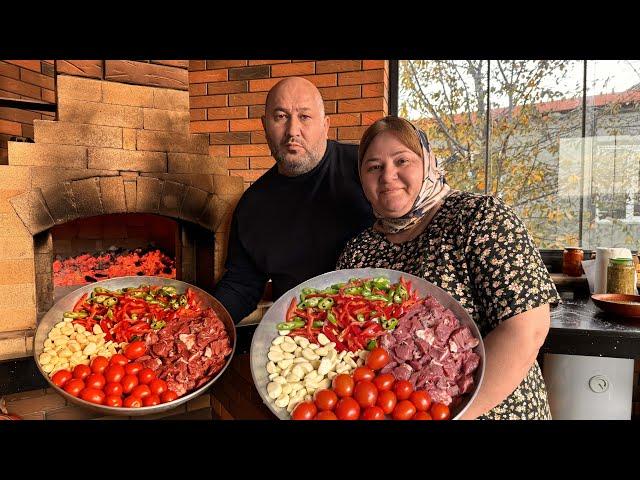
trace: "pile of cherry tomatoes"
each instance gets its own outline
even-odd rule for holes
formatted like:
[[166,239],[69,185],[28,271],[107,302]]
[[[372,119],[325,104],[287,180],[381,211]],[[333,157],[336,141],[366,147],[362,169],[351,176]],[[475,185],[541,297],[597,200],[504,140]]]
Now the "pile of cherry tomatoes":
[[411,383],[405,380],[397,381],[391,373],[381,374],[376,372],[384,367],[389,361],[389,354],[385,349],[378,347],[371,351],[366,362],[366,366],[356,368],[352,375],[342,374],[334,376],[331,389],[315,391],[313,401],[302,402],[292,411],[292,420],[384,420],[388,414],[393,420],[450,420],[450,410],[445,404],[433,403],[427,390],[414,390]]
[[169,390],[165,381],[157,378],[154,371],[134,361],[146,353],[146,344],[142,341],[135,341],[126,346],[122,354],[115,354],[109,359],[103,356],[96,356],[89,365],[80,364],[75,366],[72,371],[66,370],[60,370],[53,375],[52,382],[73,396],[92,403],[113,407],[137,408],[157,405],[175,400],[179,396],[173,391]]

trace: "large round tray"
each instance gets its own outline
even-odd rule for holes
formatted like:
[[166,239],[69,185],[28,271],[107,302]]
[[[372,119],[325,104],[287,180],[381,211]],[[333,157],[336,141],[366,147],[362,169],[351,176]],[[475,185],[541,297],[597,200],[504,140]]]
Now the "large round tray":
[[484,377],[485,359],[485,350],[481,334],[477,326],[466,310],[450,294],[433,284],[422,278],[395,270],[378,268],[363,268],[339,270],[317,276],[302,283],[290,290],[279,298],[266,312],[254,333],[251,346],[250,359],[252,376],[257,389],[263,401],[272,412],[280,419],[289,419],[290,415],[285,408],[277,408],[268,397],[266,387],[269,382],[266,367],[268,361],[267,356],[272,341],[278,334],[276,325],[284,320],[292,297],[299,297],[303,288],[324,288],[336,283],[346,282],[351,278],[370,278],[382,276],[389,278],[392,283],[398,282],[401,276],[408,281],[412,281],[412,286],[421,296],[430,295],[440,302],[443,306],[452,311],[462,325],[469,327],[473,335],[481,341],[473,350],[480,358],[479,366],[474,373],[474,386],[472,391],[463,395],[461,403],[452,410],[452,418],[457,419],[464,413],[475,398]]
[[[205,392],[224,372],[232,359],[236,346],[236,332],[235,325],[226,309],[213,297],[202,289],[181,281],[159,277],[147,276],[130,276],[114,278],[93,283],[78,288],[61,299],[47,312],[38,325],[34,339],[34,356],[36,364],[41,373],[58,393],[73,403],[104,414],[104,415],[137,416],[161,413],[174,408],[192,399]],[[54,325],[63,320],[64,311],[70,311],[83,294],[91,292],[96,286],[112,290],[127,287],[135,287],[141,284],[174,286],[179,293],[183,293],[188,288],[193,290],[204,305],[212,308],[224,324],[232,346],[232,352],[227,358],[224,366],[214,377],[197,389],[170,402],[154,406],[135,408],[113,407],[94,404],[73,396],[53,384],[48,374],[42,370],[39,361],[39,357],[44,348],[44,342]]]

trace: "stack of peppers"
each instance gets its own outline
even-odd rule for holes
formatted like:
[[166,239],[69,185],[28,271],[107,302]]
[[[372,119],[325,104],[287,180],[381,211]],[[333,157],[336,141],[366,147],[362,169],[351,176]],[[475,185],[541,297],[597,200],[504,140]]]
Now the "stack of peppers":
[[324,290],[306,288],[302,290],[299,303],[294,296],[289,306],[286,316],[286,321],[277,325],[278,330],[289,330],[291,335],[307,337],[312,343],[317,343],[318,334],[322,332],[330,341],[335,342],[337,351],[357,351],[365,348],[371,350],[377,346],[377,337],[395,329],[399,319],[407,309],[419,300],[417,292],[411,290],[411,282],[407,282],[401,277],[398,283],[392,284],[389,279],[381,277],[370,279],[351,278],[349,282],[336,284]]
[[137,287],[110,290],[99,287],[94,288],[90,295],[86,293],[79,299],[71,312],[64,312],[63,317],[73,319],[73,323],[82,325],[89,331],[93,330],[94,325],[99,324],[105,335],[105,341],[112,340],[116,342],[129,342],[136,339],[153,330],[157,331],[164,327],[168,322],[179,316],[183,316],[199,310],[200,306],[192,290],[188,289],[185,294],[179,295],[173,286],[159,286],[141,285]]

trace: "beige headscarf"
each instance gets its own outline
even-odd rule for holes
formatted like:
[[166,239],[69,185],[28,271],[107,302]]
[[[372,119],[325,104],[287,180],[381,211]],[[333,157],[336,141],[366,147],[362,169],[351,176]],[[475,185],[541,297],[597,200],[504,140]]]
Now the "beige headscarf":
[[401,217],[395,218],[386,218],[373,209],[377,220],[375,225],[376,229],[386,234],[395,234],[409,229],[416,225],[424,216],[429,214],[432,209],[436,208],[443,199],[450,193],[451,189],[445,180],[445,172],[443,168],[438,166],[437,160],[434,154],[431,150],[425,133],[417,128],[412,124],[419,139],[422,149],[422,156],[424,164],[423,173],[423,181],[421,189],[410,211]]

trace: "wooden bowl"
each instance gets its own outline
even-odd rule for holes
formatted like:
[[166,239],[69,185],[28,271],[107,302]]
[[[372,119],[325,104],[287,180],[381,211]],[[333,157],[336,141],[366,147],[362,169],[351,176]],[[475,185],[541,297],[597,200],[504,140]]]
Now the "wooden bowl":
[[[594,294],[590,296],[595,305],[604,311],[610,314],[628,318],[640,318],[640,295],[614,294]],[[627,302],[634,302],[632,303],[625,303]]]

